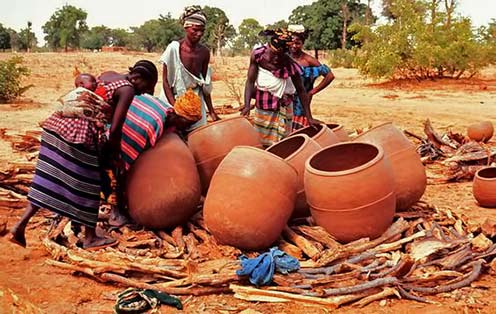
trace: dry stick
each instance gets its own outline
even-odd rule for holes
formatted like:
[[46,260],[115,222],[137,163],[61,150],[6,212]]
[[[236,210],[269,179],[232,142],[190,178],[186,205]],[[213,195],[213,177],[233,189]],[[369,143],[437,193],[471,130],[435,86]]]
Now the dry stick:
[[163,231],[159,230],[160,231],[157,231],[158,236],[161,238],[173,247],[176,247],[177,245],[177,244],[172,236]]
[[303,237],[295,233],[292,229],[287,226],[286,226],[283,231],[284,236],[289,240],[295,244],[297,246],[308,256],[313,259],[317,257],[320,253],[320,252],[310,241]]
[[[374,288],[390,285],[396,284],[400,281],[394,277],[387,277],[385,278],[381,278],[370,281],[365,283],[353,286],[339,287],[341,288],[324,289],[324,294],[327,298],[327,296],[333,296],[349,294],[357,293]],[[313,296],[314,292],[310,292],[306,295]]]
[[343,246],[338,242],[323,228],[319,226],[309,227],[311,226],[307,226],[301,225],[303,226],[298,226],[294,227],[294,228],[310,238],[315,241],[318,242],[322,243],[325,247],[329,248],[333,248],[340,247]]
[[155,285],[145,283],[132,279],[126,278],[122,276],[111,273],[104,273],[100,275],[101,280],[108,281],[118,283],[128,287],[133,287],[143,289],[152,289],[160,291],[168,294],[177,295],[192,295],[196,296],[212,294],[228,293],[232,291],[227,287],[192,287],[184,288],[166,287],[162,287]]
[[482,260],[478,260],[473,263],[473,267],[471,272],[463,279],[457,282],[451,284],[445,285],[439,285],[435,287],[419,287],[407,284],[402,286],[406,289],[427,294],[435,294],[449,292],[469,285],[479,277],[484,261]]
[[278,241],[278,245],[279,249],[292,256],[298,259],[299,260],[303,259],[303,252],[301,249],[294,245],[281,239]]
[[407,291],[402,287],[399,285],[398,284],[397,288],[401,296],[406,299],[415,301],[423,303],[435,303],[419,296],[412,294]]
[[326,275],[329,275],[333,273],[341,267],[342,267],[342,264],[354,264],[374,257],[378,253],[373,251],[368,251],[355,256],[350,258],[343,262],[342,263],[326,267],[310,268],[300,269],[299,272],[305,275],[310,274],[320,274],[322,273]]
[[388,287],[386,287],[380,292],[364,298],[362,300],[358,301],[353,304],[354,306],[363,307],[367,305],[372,302],[381,300],[391,296],[396,296],[401,299],[401,297],[399,293],[396,289]]
[[239,277],[235,274],[231,275],[223,274],[213,274],[209,275],[194,275],[190,277],[177,280],[170,281],[168,282],[155,284],[156,286],[164,288],[167,287],[177,287],[189,285],[201,285],[216,286],[220,286],[239,280]]
[[94,272],[91,268],[86,267],[82,267],[71,264],[66,263],[52,260],[46,260],[45,262],[47,265],[54,266],[64,269],[70,270],[76,272],[80,272],[90,276],[98,280],[99,280],[99,278]]
[[172,238],[174,239],[174,243],[175,242],[179,252],[184,252],[185,250],[186,245],[183,239],[183,230],[182,226],[177,226],[172,232]]
[[292,301],[302,302],[310,304],[317,304],[329,306],[333,308],[336,308],[343,304],[362,298],[364,294],[340,296],[331,298],[321,298],[276,291],[266,290],[249,287],[247,287],[231,284],[230,287],[234,292],[236,298],[238,298],[249,301],[285,302]]

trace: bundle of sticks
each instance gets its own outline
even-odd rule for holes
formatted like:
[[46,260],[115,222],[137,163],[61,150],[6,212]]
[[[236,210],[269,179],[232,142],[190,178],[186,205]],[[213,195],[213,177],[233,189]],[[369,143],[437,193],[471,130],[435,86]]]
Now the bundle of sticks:
[[[376,239],[363,239],[347,244],[340,244],[322,228],[312,224],[311,218],[286,227],[277,245],[283,250],[300,259],[300,271],[286,275],[275,274],[272,286],[260,288],[250,287],[246,278],[238,277],[234,271],[241,266],[236,257],[242,253],[235,248],[218,244],[205,227],[200,211],[186,226],[177,227],[171,232],[142,230],[134,231],[126,227],[112,233],[119,238],[119,246],[90,253],[78,248],[70,238],[74,237],[65,221],[51,231],[44,243],[53,259],[46,262],[52,265],[87,275],[99,281],[114,283],[132,287],[152,289],[176,295],[193,295],[231,293],[237,298],[251,301],[282,302],[292,301],[319,304],[334,308],[350,303],[361,307],[374,301],[392,297],[428,302],[427,295],[449,292],[469,285],[479,278],[485,267],[496,255],[496,246],[491,239],[494,235],[494,227],[480,228],[448,210],[441,210],[424,203],[418,203],[408,212],[398,213],[393,224],[382,236]],[[242,252],[250,257],[258,256],[259,252]],[[54,240],[62,238],[66,240],[62,246]]]
[[426,139],[409,131],[405,130],[405,134],[414,138],[420,141],[417,151],[421,157],[422,162],[427,166],[428,177],[431,183],[444,183],[465,180],[471,180],[479,169],[490,165],[496,161],[496,149],[487,144],[470,140],[469,138],[457,133],[449,132],[441,136],[433,127],[429,119],[424,122],[424,131]]

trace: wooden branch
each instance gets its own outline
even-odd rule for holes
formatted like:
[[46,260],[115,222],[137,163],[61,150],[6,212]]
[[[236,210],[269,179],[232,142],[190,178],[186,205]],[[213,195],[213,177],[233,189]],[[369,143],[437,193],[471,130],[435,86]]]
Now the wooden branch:
[[401,296],[397,289],[386,287],[380,292],[364,298],[357,302],[353,303],[354,306],[363,307],[367,305],[372,302],[381,300],[391,296],[397,296],[401,300]]
[[313,259],[317,257],[320,253],[320,251],[309,241],[305,238],[295,233],[292,229],[287,226],[286,226],[283,231],[283,235],[289,240],[302,250],[306,255]]
[[353,286],[349,286],[338,288],[328,289],[324,289],[325,296],[332,296],[358,293],[374,288],[396,284],[400,281],[394,277],[387,277],[385,278],[381,278],[377,279],[361,284]]

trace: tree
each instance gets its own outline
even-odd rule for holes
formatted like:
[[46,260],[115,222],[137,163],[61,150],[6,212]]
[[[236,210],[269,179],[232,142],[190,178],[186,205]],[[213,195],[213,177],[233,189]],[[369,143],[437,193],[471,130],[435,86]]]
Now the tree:
[[9,28],[8,31],[10,35],[10,44],[12,51],[16,51],[18,50],[20,45],[20,41],[19,34],[14,30]]
[[184,33],[183,29],[177,20],[172,18],[169,13],[165,16],[161,15],[159,19],[155,19],[147,21],[142,26],[131,28],[133,32],[131,46],[139,49],[143,48],[148,52],[164,50],[167,45],[172,41],[181,38]]
[[6,28],[0,23],[0,48],[3,52],[5,49],[9,49],[11,48],[10,41],[10,33],[8,29]]
[[87,32],[82,36],[81,45],[82,48],[94,50],[95,49],[100,49],[104,46],[110,45],[112,40],[111,34],[112,30],[104,25],[100,25],[102,26],[97,26],[93,27]]
[[236,40],[235,47],[243,49],[247,49],[253,48],[257,44],[261,43],[262,39],[259,35],[263,28],[256,19],[251,18],[247,18],[242,21],[238,28],[238,36]]
[[37,39],[35,34],[31,30],[31,26],[30,28],[29,23],[27,28],[21,29],[18,35],[19,41],[19,49],[28,51],[29,53],[32,48],[32,47],[37,45]]
[[53,49],[64,48],[64,51],[67,51],[69,47],[78,48],[80,47],[80,42],[81,36],[89,29],[86,23],[87,13],[83,10],[71,5],[64,5],[62,8],[57,10],[51,17],[49,21],[42,26],[43,31],[46,34],[45,39],[49,47]]
[[227,41],[234,37],[236,34],[234,27],[230,23],[224,11],[218,8],[214,7],[204,6],[203,10],[207,17],[207,24],[205,32],[203,39],[204,43],[211,49],[214,54],[221,55],[221,49],[226,45]]
[[280,28],[287,29],[288,25],[288,22],[285,20],[280,20],[272,24],[267,25],[266,28],[269,29],[275,29]]
[[119,46],[123,47],[127,46],[130,42],[130,37],[131,35],[127,30],[118,28],[119,29],[111,29],[110,35],[111,39],[111,45],[115,46]]

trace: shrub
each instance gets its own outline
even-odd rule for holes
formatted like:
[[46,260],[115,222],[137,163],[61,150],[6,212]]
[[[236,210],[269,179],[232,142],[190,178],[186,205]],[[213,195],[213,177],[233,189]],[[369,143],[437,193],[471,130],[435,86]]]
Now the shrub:
[[335,68],[337,67],[350,68],[354,67],[355,61],[356,56],[357,58],[358,49],[355,47],[351,49],[338,49],[330,51],[329,52],[328,63],[331,67]]
[[28,89],[33,85],[25,86],[21,86],[23,77],[28,76],[30,72],[26,66],[23,66],[23,58],[19,56],[15,56],[5,61],[0,61],[0,102],[11,102],[21,96]]

